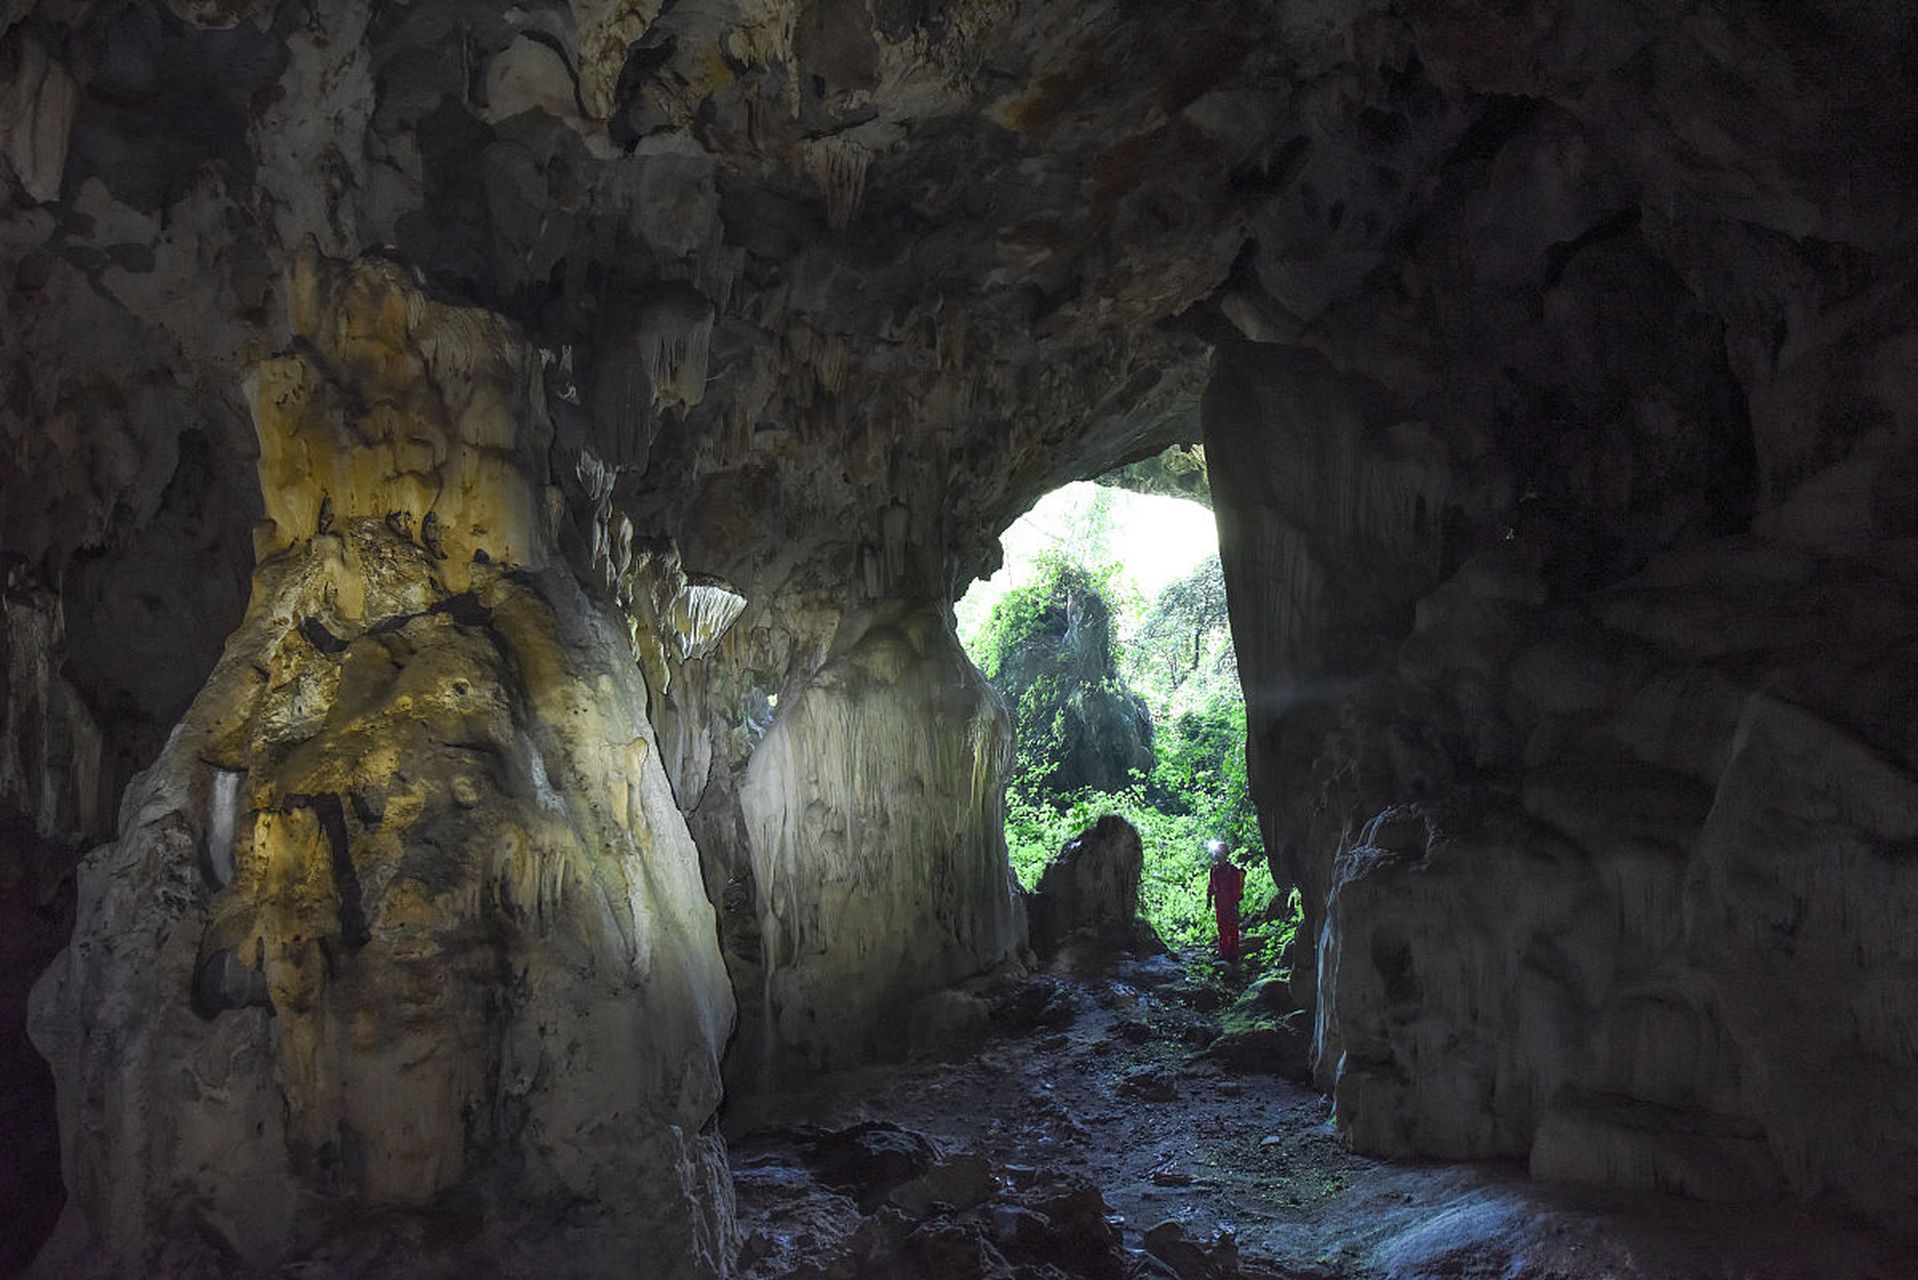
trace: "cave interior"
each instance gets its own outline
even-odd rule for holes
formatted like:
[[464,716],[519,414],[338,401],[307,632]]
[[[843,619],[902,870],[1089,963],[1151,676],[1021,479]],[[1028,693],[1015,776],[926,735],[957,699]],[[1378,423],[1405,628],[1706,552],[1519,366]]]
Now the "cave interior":
[[[1176,5],[1104,0],[0,0],[0,1117],[0,1270],[42,1276],[1090,1277],[1918,1276],[1918,1033],[1918,12],[1903,0],[1222,0]],[[1004,845],[1009,712],[954,638],[953,601],[999,562],[999,534],[1045,492],[1203,447],[1247,712],[1247,771],[1273,876],[1304,902],[1274,1040],[1231,1080],[1168,1085],[1257,1148],[1250,1107],[1289,1107],[1323,1152],[1421,1205],[1480,1177],[1521,1208],[1379,1234],[1377,1204],[1323,1228],[1354,1248],[1286,1256],[1283,1230],[1208,1233],[1207,1203],[1277,1185],[1246,1156],[1225,1184],[1066,1185],[1030,1151],[958,1152],[890,1122],[929,1102],[888,1075],[898,1113],[786,1132],[814,1170],[904,1162],[914,1177],[799,1229],[749,1229],[769,1184],[745,1120],[809,1083],[924,1069],[957,1099],[973,1067],[918,1050],[1050,982],[1108,1000],[1085,1025],[1126,1039],[1108,978],[1046,976]],[[1053,1068],[1101,1090],[1083,1028],[1025,1054],[1001,1027],[981,1060],[1020,1088]],[[1142,1084],[1136,1142],[1192,1119]],[[1550,1243],[1552,1204],[1578,1204],[1589,1263]],[[1648,1244],[1663,1221],[1689,1223],[1678,1254]],[[1142,1236],[1151,1195],[1185,1207]]]

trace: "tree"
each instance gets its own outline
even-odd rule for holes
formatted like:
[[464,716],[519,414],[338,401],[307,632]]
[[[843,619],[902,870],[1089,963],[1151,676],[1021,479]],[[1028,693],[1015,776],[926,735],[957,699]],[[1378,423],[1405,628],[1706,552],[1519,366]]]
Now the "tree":
[[1132,678],[1161,716],[1179,709],[1191,709],[1224,697],[1236,697],[1236,665],[1231,643],[1223,574],[1219,557],[1215,554],[1200,562],[1190,573],[1168,585],[1148,608],[1130,639],[1127,650]]

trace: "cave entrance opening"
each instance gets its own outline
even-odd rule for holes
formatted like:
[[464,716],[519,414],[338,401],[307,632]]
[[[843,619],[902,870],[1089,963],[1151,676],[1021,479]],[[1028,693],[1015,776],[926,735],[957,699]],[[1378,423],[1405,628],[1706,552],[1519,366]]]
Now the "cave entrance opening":
[[1007,848],[1014,870],[1028,890],[1061,846],[1106,814],[1117,813],[1139,830],[1144,855],[1140,912],[1168,946],[1210,956],[1218,933],[1205,896],[1212,840],[1226,842],[1247,866],[1244,965],[1252,973],[1277,972],[1297,924],[1296,896],[1279,892],[1267,863],[1246,777],[1245,708],[1228,617],[1216,526],[1209,506],[1193,497],[1133,491],[1120,474],[1053,490],[1005,531],[1000,571],[976,582],[954,607],[959,636],[973,660],[1004,697],[1013,718],[1016,754],[1007,794]]

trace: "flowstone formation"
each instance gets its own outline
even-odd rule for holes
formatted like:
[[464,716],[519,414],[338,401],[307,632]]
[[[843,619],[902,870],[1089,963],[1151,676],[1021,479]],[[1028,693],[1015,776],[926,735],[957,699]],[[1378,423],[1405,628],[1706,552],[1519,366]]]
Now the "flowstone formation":
[[1004,837],[1004,789],[1012,736],[1002,703],[965,656],[941,611],[884,612],[867,620],[857,639],[814,674],[754,752],[740,794],[759,902],[755,975],[763,1004],[736,1052],[748,1074],[789,1055],[823,1067],[905,1052],[900,1028],[916,999],[1017,956],[1026,935]]
[[[431,302],[390,265],[339,266],[306,256],[291,283],[300,353],[264,361],[253,384],[267,522],[248,615],[160,757],[130,788],[118,838],[82,862],[75,938],[36,990],[33,1036],[56,1070],[69,1207],[40,1265],[47,1275],[253,1274],[294,1263],[365,1273],[603,1275],[639,1252],[659,1259],[657,1275],[720,1275],[731,1250],[730,1185],[711,1125],[733,1008],[693,847],[661,766],[628,630],[554,561],[542,472],[537,359],[498,318]],[[481,1225],[449,1244],[440,1225],[470,1216]]]

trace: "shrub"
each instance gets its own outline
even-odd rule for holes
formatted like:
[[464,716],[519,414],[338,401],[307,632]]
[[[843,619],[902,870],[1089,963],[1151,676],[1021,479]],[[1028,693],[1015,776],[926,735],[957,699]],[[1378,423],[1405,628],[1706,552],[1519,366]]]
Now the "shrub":
[[[1018,749],[1007,795],[1007,844],[1014,871],[1028,890],[1063,845],[1106,813],[1117,813],[1138,828],[1144,851],[1140,911],[1170,947],[1212,946],[1217,932],[1206,898],[1210,839],[1225,839],[1249,864],[1241,917],[1246,923],[1246,960],[1254,971],[1271,970],[1298,924],[1296,893],[1272,910],[1278,891],[1266,863],[1256,815],[1248,797],[1245,755],[1246,712],[1233,671],[1216,556],[1145,608],[1123,589],[1118,566],[1092,567],[1054,551],[1039,557],[1033,579],[1003,596],[967,647],[983,673],[1002,687],[1018,686],[1011,708]],[[1050,786],[1065,746],[1064,695],[1055,676],[1038,673],[1031,648],[1063,633],[1068,599],[1074,590],[1098,593],[1112,609],[1115,635],[1134,635],[1136,649],[1119,653],[1120,665],[1146,696],[1155,721],[1153,768],[1121,789],[1055,792]],[[1107,678],[1116,693],[1132,696],[1123,678]],[[1215,670],[1217,679],[1190,679]],[[1125,625],[1143,614],[1146,625]]]

